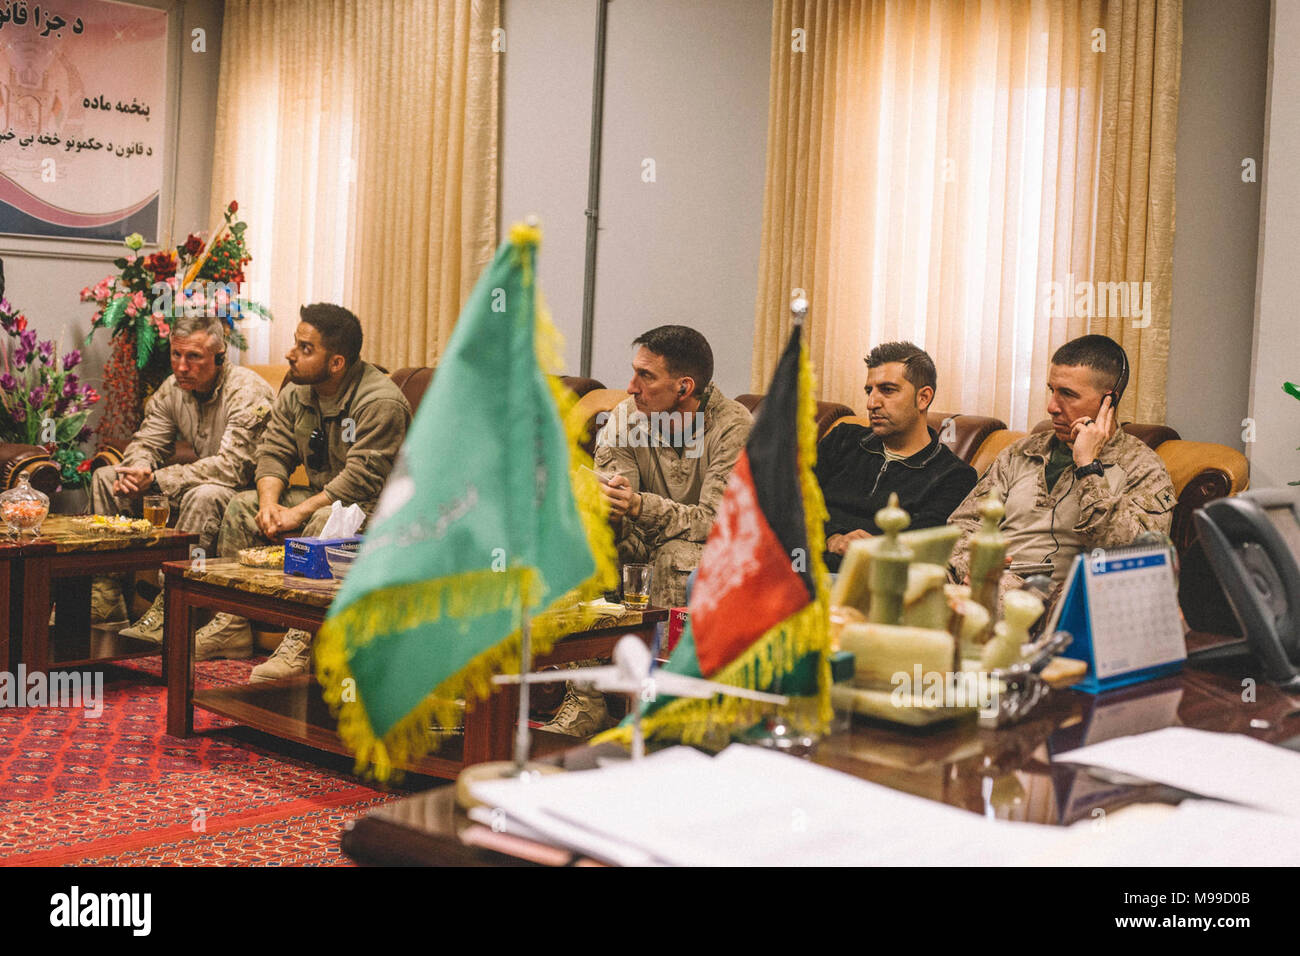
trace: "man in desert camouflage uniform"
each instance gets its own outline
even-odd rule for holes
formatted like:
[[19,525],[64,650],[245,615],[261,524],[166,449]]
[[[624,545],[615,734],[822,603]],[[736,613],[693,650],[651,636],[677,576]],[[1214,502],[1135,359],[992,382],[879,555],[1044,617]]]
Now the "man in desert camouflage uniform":
[[[227,364],[223,324],[218,318],[200,316],[177,319],[170,338],[172,373],[147,402],[143,422],[122,454],[121,463],[95,469],[91,483],[92,506],[97,514],[139,514],[142,495],[159,494],[167,496],[179,530],[197,534],[202,553],[214,556],[217,536],[227,504],[238,490],[251,486],[255,451],[270,413],[274,393],[263,378],[249,369]],[[107,577],[96,579],[93,609],[99,621],[124,619],[125,607],[117,579]],[[160,593],[150,610],[133,626],[122,631],[124,635],[161,643],[163,598]],[[161,467],[173,454],[177,441],[189,443],[198,459],[192,462]]]
[[[612,478],[601,489],[608,503],[621,563],[645,563],[653,567],[649,603],[669,607],[686,605],[685,584],[698,563],[730,475],[748,438],[753,419],[745,407],[725,397],[712,381],[713,357],[708,341],[698,331],[682,326],[661,326],[637,338],[628,398],[616,406],[596,437],[595,470]],[[585,737],[610,723],[602,696],[588,688],[569,684],[564,702],[544,730]]]
[[1128,364],[1120,346],[1106,336],[1087,335],[1065,344],[1053,355],[1048,382],[1052,430],[1032,434],[1003,450],[949,520],[964,531],[950,559],[950,576],[963,583],[969,575],[969,541],[981,525],[978,503],[992,491],[1005,502],[1005,515],[1001,523],[1010,564],[1000,583],[1001,593],[1020,587],[1031,573],[1050,574],[1054,597],[1059,595],[1076,554],[1128,545],[1143,532],[1169,533],[1177,497],[1161,458],[1142,441],[1117,428],[1113,395]]
[[663,326],[638,337],[628,398],[615,408],[596,438],[595,470],[615,477],[603,487],[615,528],[621,562],[652,564],[650,603],[670,607],[685,605],[685,583],[698,563],[728,480],[748,437],[753,418],[745,407],[725,397],[711,381],[713,362],[711,350],[703,335],[684,326]]

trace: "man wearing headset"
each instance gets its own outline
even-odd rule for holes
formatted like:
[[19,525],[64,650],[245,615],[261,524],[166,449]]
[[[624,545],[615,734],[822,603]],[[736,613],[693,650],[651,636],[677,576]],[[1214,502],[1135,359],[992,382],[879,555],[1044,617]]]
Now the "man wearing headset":
[[[91,500],[96,514],[137,514],[145,494],[162,494],[168,497],[177,529],[199,535],[198,545],[207,555],[215,555],[216,539],[226,507],[237,490],[251,486],[256,448],[267,421],[274,396],[269,385],[256,372],[227,363],[223,321],[216,317],[198,316],[176,319],[169,341],[173,374],[162,383],[146,405],[143,421],[117,464],[100,467],[92,473]],[[127,615],[119,580],[106,576],[95,579],[92,594],[92,617],[101,623],[122,620]],[[161,592],[144,616],[121,634],[158,643],[162,642],[163,600]],[[178,441],[192,446],[196,461],[162,466],[172,456]]]
[[[255,489],[235,494],[225,512],[217,549],[221,558],[236,558],[240,550],[280,542],[287,536],[316,536],[325,527],[334,501],[359,505],[368,515],[375,506],[407,432],[412,413],[408,401],[391,378],[379,368],[359,359],[364,336],[357,316],[341,306],[324,303],[302,306],[292,349],[286,354],[290,379],[277,396],[255,457]],[[221,612],[195,634],[195,659],[221,656],[247,658],[252,652],[252,633],[247,619]],[[269,660],[252,669],[251,682],[270,681],[309,671],[311,633],[291,628]],[[304,466],[308,487],[290,487],[289,478],[300,464]]]
[[957,582],[966,582],[969,574],[969,541],[982,524],[977,505],[991,492],[998,494],[1006,507],[1001,529],[1006,538],[1009,566],[1000,583],[1001,593],[1017,588],[1032,574],[1051,575],[1054,598],[1060,591],[1076,554],[1128,545],[1143,531],[1169,532],[1177,496],[1161,458],[1143,442],[1118,428],[1114,406],[1127,383],[1128,365],[1122,346],[1104,335],[1086,335],[1062,345],[1052,357],[1048,378],[1050,430],[1033,433],[1003,450],[949,520],[964,531],[951,557],[950,574]]

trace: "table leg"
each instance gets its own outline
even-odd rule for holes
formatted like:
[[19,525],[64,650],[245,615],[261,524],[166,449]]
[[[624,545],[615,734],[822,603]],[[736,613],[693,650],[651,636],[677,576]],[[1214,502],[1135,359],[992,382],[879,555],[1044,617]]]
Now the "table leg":
[[68,646],[74,641],[88,641],[91,625],[91,579],[86,577],[66,577],[58,581],[55,624],[49,631],[48,647]]
[[21,649],[21,659],[29,673],[47,673],[49,666],[49,628],[48,623],[51,610],[51,563],[46,557],[31,556],[23,564],[23,603]]
[[15,635],[15,645],[21,638],[21,620],[22,600],[14,601],[12,572],[13,564],[10,560],[0,560],[0,614],[4,615],[0,619],[0,670],[14,671],[12,652],[17,647],[11,647],[11,634]]
[[165,591],[164,660],[167,688],[167,734],[181,738],[192,736],[193,731],[194,666],[194,649],[192,611],[186,601],[183,587],[179,585],[179,577],[169,580]]

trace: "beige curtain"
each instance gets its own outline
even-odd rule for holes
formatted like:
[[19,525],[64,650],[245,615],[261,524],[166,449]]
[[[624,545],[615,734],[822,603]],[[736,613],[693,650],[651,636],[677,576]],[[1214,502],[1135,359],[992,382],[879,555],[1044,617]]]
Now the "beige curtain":
[[366,338],[363,357],[391,368],[434,363],[474,282],[492,257],[496,235],[499,56],[492,45],[500,17],[499,0],[227,0],[222,40],[213,182],[213,224],[229,200],[238,199],[254,260],[247,273],[254,292],[277,316],[271,326],[249,321],[250,362],[278,362],[291,343],[299,305],[320,300],[344,304],[361,318]]
[[[861,407],[865,354],[879,342],[910,338],[930,351],[940,372],[936,409],[995,415],[1022,429],[1043,417],[1047,362],[1057,346],[1086,330],[1109,332],[1131,349],[1134,383],[1121,411],[1132,410],[1136,395],[1163,394],[1164,364],[1152,359],[1168,336],[1168,275],[1172,240],[1173,136],[1177,94],[1179,1],[1095,0],[776,0],[774,7],[767,171],[752,388],[764,390],[790,328],[789,301],[800,289],[810,300],[809,338],[823,397]],[[1095,315],[1110,299],[1080,298],[1081,285],[1121,280],[1140,284],[1123,318]],[[1142,281],[1153,281],[1152,316],[1137,316]],[[1160,421],[1164,406],[1142,404],[1143,420]],[[1147,156],[1162,181],[1146,184]],[[1114,232],[1122,224],[1129,231],[1115,246]]]

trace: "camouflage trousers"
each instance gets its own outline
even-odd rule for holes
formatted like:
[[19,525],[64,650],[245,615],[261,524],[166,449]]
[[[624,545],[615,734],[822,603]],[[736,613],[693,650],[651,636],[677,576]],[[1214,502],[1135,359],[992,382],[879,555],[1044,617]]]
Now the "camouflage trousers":
[[[236,493],[236,489],[216,484],[201,484],[169,497],[169,504],[176,518],[174,525],[178,530],[199,535],[198,546],[206,555],[214,554],[219,530],[228,504]],[[142,501],[140,496],[131,497],[113,494],[112,486],[116,478],[116,469],[112,466],[103,466],[92,472],[91,489],[92,508],[99,514],[127,514],[138,517],[141,513]]]
[[[225,558],[237,557],[239,551],[246,548],[261,547],[277,543],[263,535],[256,522],[259,505],[257,490],[247,490],[234,495],[230,500],[220,527],[220,535],[218,541],[218,556]],[[290,532],[289,536],[316,537],[323,528],[331,513],[331,506],[325,506],[316,510],[303,526]],[[317,493],[307,488],[292,487],[285,490],[280,496],[279,503],[286,507],[293,507],[305,501]]]
[[619,542],[618,548],[620,563],[644,563],[653,566],[649,600],[652,605],[660,607],[680,607],[686,604],[685,588],[691,572],[697,568],[704,547],[703,543],[675,539],[666,542],[651,552],[640,538],[632,535]]

